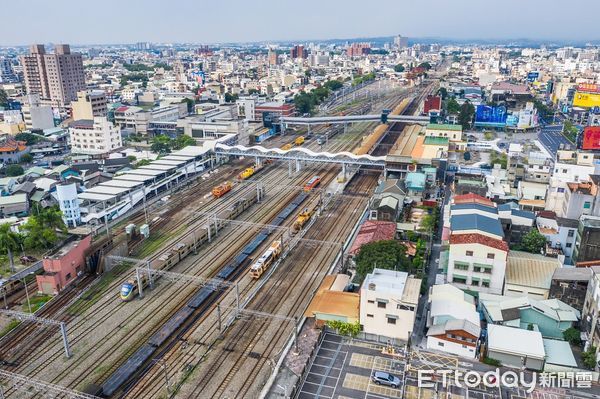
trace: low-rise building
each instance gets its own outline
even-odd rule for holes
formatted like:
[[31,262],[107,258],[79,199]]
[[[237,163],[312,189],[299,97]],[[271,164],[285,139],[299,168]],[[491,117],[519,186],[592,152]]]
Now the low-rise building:
[[111,123],[104,117],[96,117],[92,120],[81,120],[72,122],[69,127],[72,152],[77,154],[100,155],[106,155],[113,151],[122,147],[122,142],[120,130]]
[[0,138],[0,161],[3,163],[18,163],[23,155],[29,153],[30,149],[26,145],[25,141],[19,141],[15,140],[12,136],[6,136]]
[[542,335],[536,331],[532,331],[492,324],[488,326],[488,334],[487,357],[500,361],[502,365],[520,368],[524,367],[533,370],[543,370],[545,365],[545,357],[546,355],[543,343]]
[[581,325],[582,338],[585,343],[585,347],[586,351],[590,346],[598,347],[597,354],[600,349],[600,326],[598,322],[600,314],[600,266],[590,266],[591,277],[587,289],[583,308],[582,312]]
[[421,280],[408,275],[409,273],[375,268],[372,273],[367,275],[360,290],[360,319],[364,332],[368,334],[380,335],[386,337],[407,340],[413,330],[420,289]]
[[24,216],[28,214],[29,210],[29,199],[25,193],[19,193],[8,196],[0,196],[0,218],[6,218],[12,216]]
[[43,259],[43,265],[44,273],[36,276],[36,279],[39,291],[46,294],[56,294],[73,282],[78,275],[84,271],[85,265],[85,255],[91,244],[91,236],[87,236],[78,240],[73,240],[62,246],[60,249]]
[[480,316],[476,309],[474,297],[449,284],[433,285],[430,290],[427,319],[427,348],[446,352],[465,357],[475,358],[477,351],[477,343],[481,332],[480,325]]
[[101,117],[106,116],[108,111],[106,94],[100,90],[94,90],[92,91],[79,91],[77,94],[77,100],[71,102],[72,112],[72,116],[74,120],[93,120],[94,117]]
[[526,295],[536,299],[548,299],[552,277],[554,273],[561,265],[558,259],[521,251],[510,251],[508,254],[505,280],[504,295],[509,296],[518,297]]
[[581,319],[581,313],[567,304],[556,299],[537,300],[529,296],[513,297],[485,294],[479,296],[479,306],[482,313],[489,326],[493,324],[508,326],[522,329],[539,331],[545,337],[563,340],[563,332],[570,328]]
[[306,310],[304,314],[307,317],[314,317],[318,325],[322,325],[328,321],[340,321],[348,323],[354,323],[359,321],[359,313],[360,297],[358,293],[350,292],[345,292],[345,288],[350,284],[350,276],[343,274],[326,276]]
[[560,268],[556,269],[553,275],[550,290],[549,297],[557,299],[582,312],[589,283],[592,276],[592,268],[584,267],[582,268]]
[[573,259],[575,263],[586,262],[600,260],[600,217],[594,216],[582,216],[579,221],[579,224],[576,236],[576,242],[575,249],[573,252]]

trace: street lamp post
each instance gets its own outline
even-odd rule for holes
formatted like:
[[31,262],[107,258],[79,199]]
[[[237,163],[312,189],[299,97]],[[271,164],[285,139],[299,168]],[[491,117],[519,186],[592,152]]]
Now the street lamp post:
[[32,311],[30,299],[27,286],[26,277],[25,275],[23,278],[23,282],[25,290],[26,296],[29,312],[30,313],[32,313]]

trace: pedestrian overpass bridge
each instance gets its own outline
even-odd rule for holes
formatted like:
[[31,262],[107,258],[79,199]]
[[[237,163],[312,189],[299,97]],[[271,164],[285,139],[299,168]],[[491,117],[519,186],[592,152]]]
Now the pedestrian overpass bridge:
[[[383,114],[371,114],[369,115],[357,115],[335,116],[307,117],[281,117],[280,122],[285,125],[305,125],[328,124],[362,122],[374,122],[382,120]],[[393,115],[387,115],[388,122],[401,122],[424,125],[430,122],[429,117],[425,116]]]
[[316,152],[303,147],[297,147],[287,150],[283,150],[279,148],[267,148],[259,146],[228,145],[219,143],[214,146],[214,153],[218,155],[255,157],[258,159],[264,158],[294,161],[298,162],[304,161],[341,164],[344,166],[365,166],[385,168],[385,156],[373,156],[368,154],[362,155],[358,155],[345,151],[337,153],[325,152]]

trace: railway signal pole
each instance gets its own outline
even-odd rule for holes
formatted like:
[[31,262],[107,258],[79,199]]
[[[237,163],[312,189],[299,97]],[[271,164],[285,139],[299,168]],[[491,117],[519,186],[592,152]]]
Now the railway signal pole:
[[68,340],[66,325],[65,323],[60,321],[46,318],[38,317],[30,313],[21,312],[12,310],[8,310],[0,309],[0,314],[6,314],[6,315],[17,319],[24,322],[26,321],[33,322],[39,324],[47,325],[58,326],[61,333],[62,337],[63,344],[66,357],[69,358],[72,356]]

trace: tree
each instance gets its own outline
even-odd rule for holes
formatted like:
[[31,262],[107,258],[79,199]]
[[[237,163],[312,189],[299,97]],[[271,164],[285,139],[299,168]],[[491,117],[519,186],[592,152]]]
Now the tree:
[[10,267],[11,272],[15,272],[13,252],[14,250],[18,250],[20,243],[21,238],[20,235],[12,231],[10,224],[6,223],[0,225],[0,249],[3,253],[7,253],[9,261]]
[[494,164],[499,164],[502,169],[507,169],[507,167],[508,159],[507,154],[503,153],[492,152],[491,154],[490,161],[493,167]]
[[451,98],[447,101],[446,106],[446,110],[448,114],[457,114],[460,112],[461,108],[456,99],[452,98]]
[[136,156],[132,155],[128,155],[127,157],[129,162],[132,163],[136,161],[137,160]]
[[361,326],[359,321],[352,323],[344,322],[336,320],[330,320],[326,322],[328,326],[333,329],[339,334],[345,336],[349,336],[353,338],[359,334],[361,330]]
[[443,101],[444,100],[447,98],[448,93],[446,88],[442,87],[440,89],[439,87],[438,93],[441,97]]
[[23,175],[24,174],[24,170],[22,166],[15,164],[11,164],[6,167],[6,175],[10,177],[19,176]]
[[458,118],[459,122],[463,127],[464,130],[470,128],[473,117],[475,113],[475,107],[467,100],[461,105],[459,114]]
[[191,137],[186,135],[181,135],[171,141],[171,149],[174,150],[179,150],[185,147],[190,146],[196,145],[196,141]]
[[332,91],[338,90],[339,89],[343,87],[343,83],[341,81],[337,80],[330,80],[326,82],[325,82],[323,86],[328,89]]
[[0,106],[5,107],[7,106],[8,102],[8,96],[5,90],[4,90],[0,88]]
[[15,140],[19,141],[23,141],[29,146],[33,145],[40,141],[40,137],[31,133],[19,133],[15,135]]
[[316,104],[315,102],[315,98],[309,94],[305,92],[299,92],[294,98],[294,103],[297,111],[301,114],[310,113]]
[[148,165],[152,162],[148,159],[143,159],[135,163],[134,168],[137,168]]
[[535,253],[539,254],[545,246],[547,241],[545,236],[540,233],[536,228],[532,228],[522,239],[522,246],[523,250],[531,253]]
[[580,335],[580,331],[573,327],[569,328],[563,332],[563,336],[564,340],[569,342],[570,344],[575,345],[579,345],[581,342]]
[[583,363],[586,367],[590,369],[594,369],[596,366],[597,360],[596,353],[596,349],[598,349],[594,346],[590,346],[590,348],[586,351],[581,354],[583,362]]
[[165,154],[170,152],[170,144],[171,140],[168,136],[164,135],[159,135],[155,137],[152,139],[151,150],[152,151],[159,154]]
[[383,269],[406,271],[410,270],[410,263],[406,255],[406,248],[398,242],[393,240],[385,240],[368,243],[362,246],[356,258],[356,271],[361,282],[367,274],[372,272],[375,267]]
[[42,250],[50,249],[56,244],[59,239],[59,233],[63,234],[67,232],[67,228],[62,218],[62,214],[58,207],[53,207],[39,210],[37,214],[30,216],[27,222],[21,227],[24,232],[24,243],[27,248]]
[[229,103],[234,102],[240,97],[236,94],[232,94],[228,92],[226,92],[224,98],[225,96],[225,102]]
[[27,153],[25,154],[23,154],[20,158],[20,163],[29,163],[33,161],[33,157],[31,154]]
[[251,88],[249,89],[248,90],[248,94],[251,95],[256,94],[260,94],[260,91],[256,89]]
[[432,67],[430,63],[428,62],[424,62],[420,64],[419,63],[418,67],[423,68],[426,70],[430,70]]
[[401,64],[398,64],[394,66],[394,71],[400,73],[405,71],[405,67]]
[[195,101],[192,99],[188,98],[184,98],[181,102],[183,103],[187,103],[187,109],[188,113],[192,113],[194,109]]
[[570,141],[575,144],[579,130],[573,123],[569,121],[565,121],[563,126],[563,130],[562,132],[565,137]]

